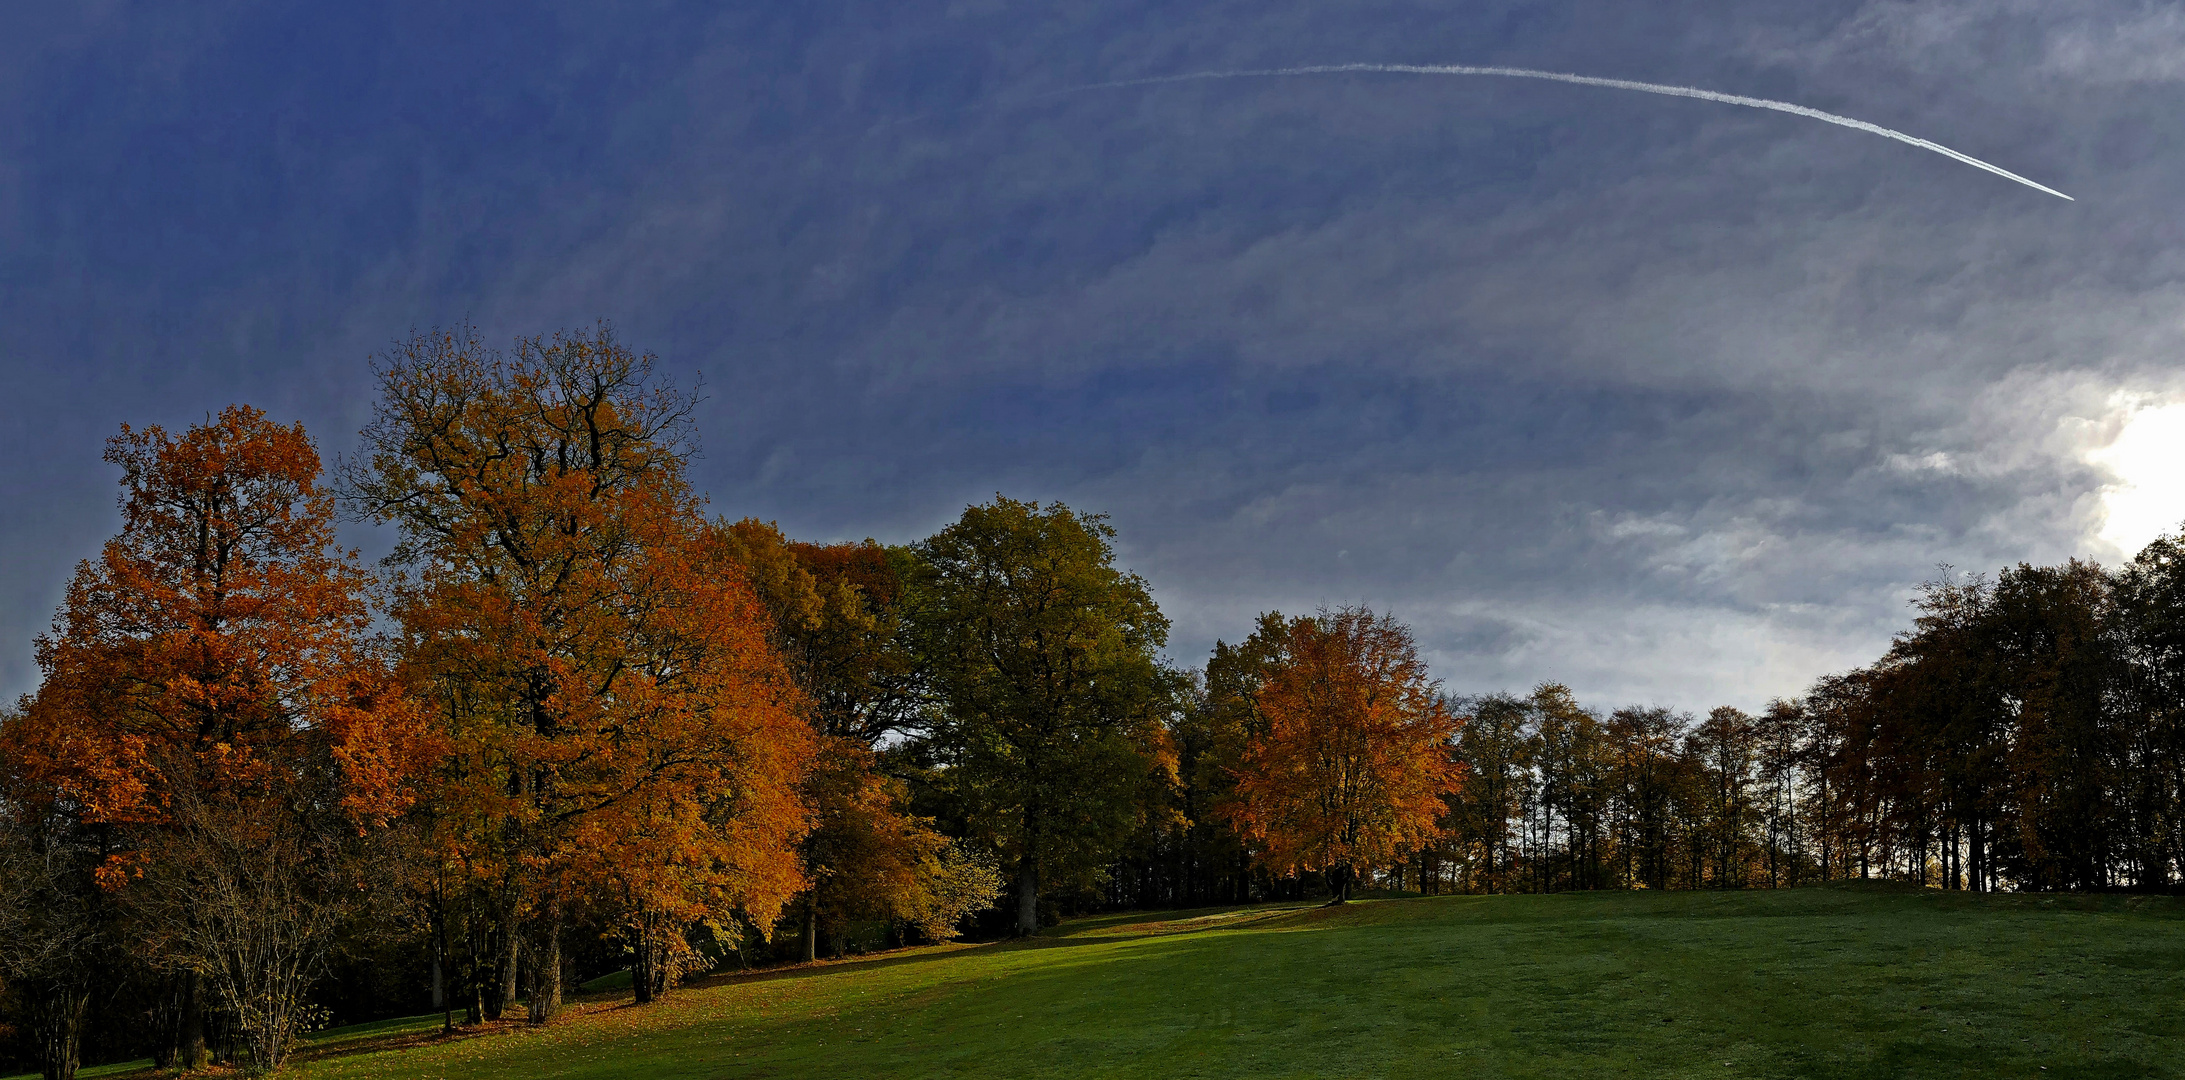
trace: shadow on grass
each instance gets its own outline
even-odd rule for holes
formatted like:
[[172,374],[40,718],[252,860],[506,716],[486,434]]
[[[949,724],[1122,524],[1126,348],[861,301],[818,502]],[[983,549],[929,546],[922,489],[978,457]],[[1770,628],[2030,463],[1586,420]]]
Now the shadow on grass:
[[[467,1040],[529,1027],[524,1019],[510,1018],[484,1021],[476,1025],[458,1025],[452,1032],[443,1030],[439,1015],[430,1016],[406,1018],[359,1026],[396,1028],[378,1032],[333,1032],[329,1038],[306,1043],[290,1051],[289,1060],[298,1063],[332,1060],[389,1051],[403,1050]],[[404,1030],[395,1026],[419,1021],[419,1028]]]
[[751,970],[714,973],[684,984],[689,989],[814,977],[838,972],[879,970],[974,954],[1008,951],[1089,946],[1262,924],[1267,920],[1319,908],[1315,903],[1213,909],[1211,914],[1129,912],[1075,919],[1033,937],[937,946],[921,946],[849,958],[820,960]]

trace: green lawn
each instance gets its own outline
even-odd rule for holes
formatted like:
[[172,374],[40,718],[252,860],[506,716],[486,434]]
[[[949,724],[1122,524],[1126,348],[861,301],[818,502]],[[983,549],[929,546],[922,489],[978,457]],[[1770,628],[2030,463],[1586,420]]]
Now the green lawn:
[[475,1037],[417,1042],[428,1023],[317,1048],[293,1071],[313,1077],[1665,1077],[2136,1077],[2185,1075],[2185,905],[2163,898],[1998,897],[1836,888],[1765,893],[1612,893],[1387,900],[1334,909],[1284,907],[1076,920],[1031,943],[929,949],[717,981],[644,1009],[600,1001],[541,1031],[514,1026]]

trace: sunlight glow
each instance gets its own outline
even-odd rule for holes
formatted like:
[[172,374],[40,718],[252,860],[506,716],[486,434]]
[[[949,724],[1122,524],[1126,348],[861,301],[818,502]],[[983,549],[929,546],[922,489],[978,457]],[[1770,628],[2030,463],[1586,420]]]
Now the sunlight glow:
[[2117,481],[2102,490],[2103,522],[2097,534],[2128,558],[2163,533],[2176,531],[2185,516],[2185,403],[2142,407],[2133,412],[2112,444],[2087,456],[2092,463],[2108,470]]

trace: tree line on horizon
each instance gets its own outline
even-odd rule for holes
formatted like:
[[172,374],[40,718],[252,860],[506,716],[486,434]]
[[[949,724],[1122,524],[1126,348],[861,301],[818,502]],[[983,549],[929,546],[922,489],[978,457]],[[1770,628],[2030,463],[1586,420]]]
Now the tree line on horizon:
[[[375,360],[380,396],[356,457],[327,479],[307,433],[240,405],[182,433],[123,427],[106,454],[122,471],[122,531],[78,571],[37,654],[42,683],[0,719],[0,1035],[16,1059],[63,1080],[86,1058],[272,1070],[311,1028],[433,1009],[457,1026],[553,1019],[573,985],[620,971],[640,1004],[701,973],[918,942],[1028,934],[1075,910],[1348,897],[1361,888],[1431,893],[1787,886],[1877,876],[1957,889],[2172,889],[2185,785],[2185,570],[2169,537],[2115,573],[2081,562],[1934,584],[1885,658],[1752,714],[1584,708],[1563,685],[1470,698],[1446,695],[1401,622],[1361,607],[1261,616],[1250,634],[1187,671],[1163,658],[1168,626],[1143,578],[1117,567],[1105,517],[998,496],[912,545],[802,543],[767,522],[715,516],[686,478],[693,402],[602,328],[487,347],[465,333],[418,333]],[[393,527],[399,542],[375,573],[333,543],[340,518]]]
[[[1756,715],[1725,706],[1698,717],[1655,705],[1591,710],[1562,685],[1448,700],[1456,728],[1446,750],[1462,779],[1430,832],[1373,865],[1377,885],[1419,893],[1788,887],[1842,880],[1886,879],[1951,890],[2175,892],[2185,880],[2185,540],[2164,535],[2117,571],[2075,559],[2058,566],[2015,565],[1993,578],[1943,573],[1917,593],[1913,623],[1874,664],[1820,678],[1803,696],[1771,701]],[[1168,815],[1155,814],[1109,873],[1109,902],[1128,907],[1237,901],[1310,892],[1313,874],[1273,875],[1250,842],[1196,811],[1234,797],[1236,751],[1254,735],[1266,672],[1284,662],[1282,618],[1270,614],[1242,645],[1217,644],[1173,730],[1180,765]]]

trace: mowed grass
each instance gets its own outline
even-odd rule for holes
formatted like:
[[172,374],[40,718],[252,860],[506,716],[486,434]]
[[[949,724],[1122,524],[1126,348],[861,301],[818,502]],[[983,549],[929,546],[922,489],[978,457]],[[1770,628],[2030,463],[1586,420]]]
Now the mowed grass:
[[1666,1077],[2142,1077],[2185,1074],[2185,907],[2167,898],[2024,897],[1829,888],[1736,894],[1614,893],[1383,900],[1334,909],[1294,906],[1111,916],[1073,921],[1032,942],[912,950],[869,959],[720,979],[641,1008],[614,1001],[584,1002],[558,1024],[437,1040],[427,1020],[393,1024],[305,1050],[292,1073],[312,1077]]

